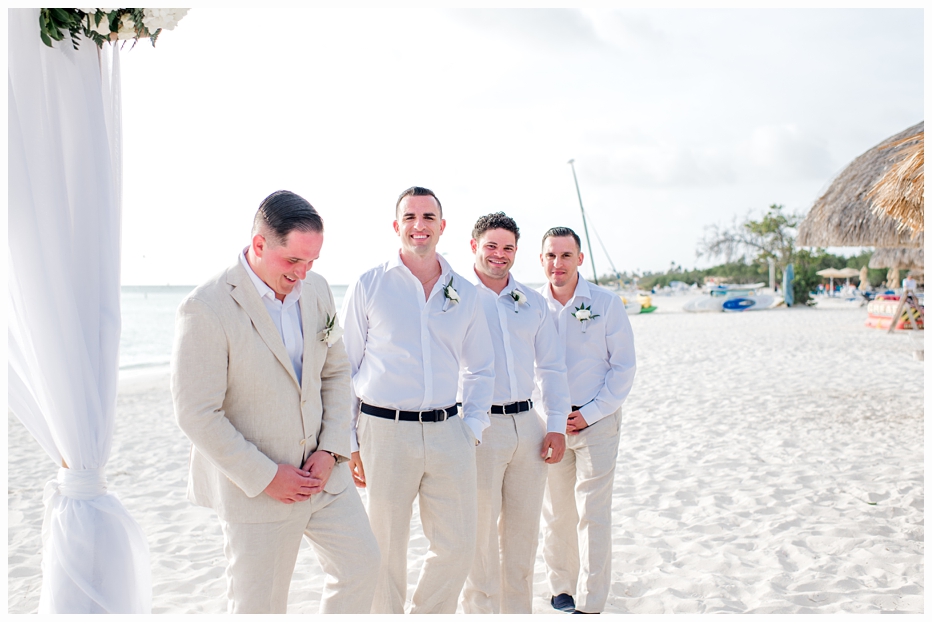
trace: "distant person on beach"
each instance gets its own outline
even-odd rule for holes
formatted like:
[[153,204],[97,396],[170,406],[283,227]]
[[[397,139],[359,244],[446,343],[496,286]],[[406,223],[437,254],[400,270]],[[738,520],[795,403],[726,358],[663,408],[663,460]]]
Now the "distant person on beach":
[[[514,220],[500,212],[480,217],[474,227],[470,244],[476,261],[470,279],[477,288],[492,339],[495,378],[493,404],[489,411],[491,423],[475,453],[478,478],[478,526],[475,558],[461,596],[464,613],[532,613],[533,579],[547,464],[559,463],[565,450],[566,419],[571,409],[563,350],[544,298],[515,280],[511,274],[520,231]],[[538,407],[531,401],[536,381],[541,384]]]
[[[367,489],[367,510],[382,556],[372,613],[404,613],[407,587],[407,557],[413,501],[417,498],[429,551],[412,597],[410,613],[453,613],[474,556],[476,533],[476,448],[488,423],[493,391],[493,353],[489,333],[476,288],[453,270],[435,250],[446,224],[440,202],[431,190],[414,186],[402,192],[397,201],[394,229],[401,243],[396,257],[364,273],[347,291],[343,305],[346,346],[352,374],[354,416],[352,466],[356,485]],[[462,370],[462,413],[457,407],[457,389]]]
[[911,273],[906,276],[902,283],[903,292],[908,291],[916,292],[917,288],[917,282]]
[[543,552],[552,606],[558,610],[575,613],[601,613],[605,607],[611,583],[611,518],[612,492],[619,441],[622,405],[632,386],[636,369],[633,335],[623,302],[617,294],[588,282],[577,271],[583,260],[579,236],[570,228],[558,227],[547,230],[542,241],[541,262],[548,282],[539,290],[545,299],[564,348],[572,408],[567,420],[566,452],[562,461],[549,467],[543,510],[545,523]]
[[187,496],[196,504],[216,509],[221,523],[227,562],[228,609],[232,613],[285,613],[290,584],[302,535],[309,539],[327,576],[320,604],[320,613],[367,613],[371,606],[379,560],[378,548],[346,462],[350,453],[350,370],[340,333],[332,294],[326,279],[310,271],[323,243],[323,223],[317,212],[302,196],[279,190],[262,201],[254,220],[251,243],[230,267],[194,290],[178,307],[172,363],[171,387],[177,423],[192,442]]

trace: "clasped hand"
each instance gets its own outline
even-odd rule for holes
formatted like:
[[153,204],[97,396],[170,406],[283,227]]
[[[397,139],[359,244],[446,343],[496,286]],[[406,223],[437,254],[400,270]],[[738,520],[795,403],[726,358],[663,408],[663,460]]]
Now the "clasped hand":
[[568,415],[567,422],[567,434],[571,435],[575,435],[588,426],[587,422],[579,410],[573,411]]
[[310,456],[302,467],[298,468],[288,464],[279,464],[277,473],[264,491],[272,498],[287,504],[303,501],[322,491],[326,485],[335,464],[334,458],[327,452],[317,451]]

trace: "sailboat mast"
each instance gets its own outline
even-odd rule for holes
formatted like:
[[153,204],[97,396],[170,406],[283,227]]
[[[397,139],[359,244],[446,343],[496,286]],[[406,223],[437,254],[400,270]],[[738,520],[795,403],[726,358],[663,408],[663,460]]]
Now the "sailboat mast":
[[598,285],[598,278],[594,262],[594,258],[588,231],[586,219],[577,178],[574,165],[574,159],[570,159],[568,162],[571,167],[580,207],[584,227],[584,231],[590,255],[590,260],[593,273],[593,280],[594,284]]

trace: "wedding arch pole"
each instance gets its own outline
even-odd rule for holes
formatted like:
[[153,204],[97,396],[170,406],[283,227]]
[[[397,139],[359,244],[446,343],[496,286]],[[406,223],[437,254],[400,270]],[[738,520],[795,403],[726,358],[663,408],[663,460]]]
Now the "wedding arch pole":
[[122,156],[119,49],[107,44],[101,49],[83,36],[76,51],[68,38],[47,47],[39,38],[39,8],[8,10],[8,373],[9,407],[60,470],[45,486],[40,613],[149,613],[151,609],[151,569],[145,533],[116,496],[108,491],[105,473],[114,434],[120,329],[120,260]]
[[593,252],[587,226],[585,212],[583,206],[582,200],[574,165],[575,159],[571,159],[567,162],[570,164],[572,171],[583,222],[584,230],[589,251],[591,264],[593,273],[593,282],[597,285],[599,284],[595,266]]

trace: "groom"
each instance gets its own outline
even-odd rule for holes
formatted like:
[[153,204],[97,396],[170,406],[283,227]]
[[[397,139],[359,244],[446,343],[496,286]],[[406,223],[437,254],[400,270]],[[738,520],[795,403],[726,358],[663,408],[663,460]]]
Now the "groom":
[[302,535],[309,539],[327,576],[320,604],[321,613],[369,613],[379,564],[379,550],[346,463],[350,454],[350,400],[349,365],[334,317],[337,310],[327,281],[310,270],[323,244],[323,223],[317,212],[302,196],[279,190],[262,201],[254,221],[251,242],[232,266],[194,290],[178,308],[172,363],[171,387],[177,423],[192,442],[187,496],[196,504],[215,509],[222,524],[230,613],[286,613],[289,588]]

